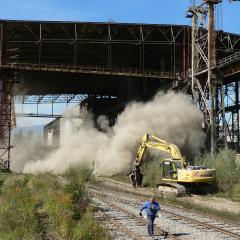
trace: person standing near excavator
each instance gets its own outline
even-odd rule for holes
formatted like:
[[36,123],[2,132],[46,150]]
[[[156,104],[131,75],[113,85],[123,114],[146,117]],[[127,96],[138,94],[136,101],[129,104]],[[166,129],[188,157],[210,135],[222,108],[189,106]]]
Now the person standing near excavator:
[[151,197],[148,201],[144,203],[140,210],[139,215],[142,216],[142,211],[145,210],[146,210],[148,221],[149,221],[148,226],[148,232],[149,236],[152,236],[154,233],[154,221],[157,215],[157,212],[160,211],[160,204],[156,201],[155,201],[154,197]]
[[136,158],[135,161],[132,162],[132,168],[130,173],[128,174],[130,178],[130,180],[132,184],[135,188],[140,187],[141,187],[143,178],[143,175],[141,174],[138,158]]

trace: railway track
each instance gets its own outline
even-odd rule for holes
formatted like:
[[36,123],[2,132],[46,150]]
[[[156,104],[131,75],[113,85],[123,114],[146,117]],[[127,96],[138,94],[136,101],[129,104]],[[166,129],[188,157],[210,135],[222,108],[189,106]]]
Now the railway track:
[[[199,213],[199,212],[181,207],[177,207],[172,205],[166,204],[162,204],[161,214],[164,219],[175,229],[182,229],[178,227],[181,226],[189,226],[189,234],[179,233],[179,238],[176,238],[177,234],[170,234],[173,238],[178,239],[240,239],[240,224],[235,222],[212,216],[208,214]],[[95,194],[103,196],[105,201],[110,201],[115,203],[121,203],[122,207],[131,205],[133,209],[139,209],[139,204],[147,200],[145,198],[124,193],[121,193],[100,188],[96,188],[91,190],[94,196]],[[195,230],[202,233],[203,237],[198,234],[199,238],[194,237]],[[192,231],[191,229],[196,229]],[[179,225],[177,228],[176,225]],[[170,232],[172,232],[170,228]]]
[[207,217],[208,218],[214,220],[222,221],[226,224],[231,224],[239,228],[239,232],[240,230],[240,222],[235,222],[230,220],[224,219],[220,217],[214,216],[206,213],[202,213],[198,211],[195,211],[195,210],[182,207],[174,205],[164,203],[164,207],[174,208],[174,210],[177,209],[183,211],[192,212],[190,213],[197,214],[199,216],[201,216],[205,218]]
[[[240,223],[235,222],[227,220],[207,214],[203,214],[196,211],[181,207],[173,206],[172,206],[168,204],[164,204],[164,206],[162,210],[170,215],[181,218],[205,227],[209,229],[214,229],[220,232],[225,233],[237,239],[240,239]],[[205,221],[200,221],[199,218],[203,219]],[[191,214],[190,218],[189,214]]]
[[94,192],[94,199],[99,205],[101,210],[99,215],[103,214],[104,216],[103,220],[106,219],[112,224],[116,226],[116,228],[126,235],[129,239],[138,240],[157,239],[161,239],[178,240],[176,236],[169,234],[163,230],[158,226],[155,227],[155,233],[153,237],[148,237],[146,233],[146,227],[148,222],[144,218],[140,218],[136,213],[133,213],[120,206],[116,201],[112,201],[112,199],[106,198],[106,195],[99,193]]
[[[114,213],[109,214],[104,211],[107,211],[103,208],[102,207],[101,211],[96,214],[95,213],[95,218],[100,223],[104,222],[107,227],[108,225],[109,230],[112,230],[110,231],[115,233],[111,235],[114,240],[116,239],[137,240],[143,240],[143,237],[128,228],[126,228],[124,224],[118,221],[120,220],[119,216],[119,213],[113,214]],[[121,216],[122,219],[126,217]]]

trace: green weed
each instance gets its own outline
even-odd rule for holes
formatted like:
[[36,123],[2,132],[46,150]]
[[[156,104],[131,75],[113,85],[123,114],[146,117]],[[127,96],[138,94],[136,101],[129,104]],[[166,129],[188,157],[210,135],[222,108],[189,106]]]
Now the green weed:
[[195,159],[195,163],[199,165],[205,165],[209,167],[210,168],[215,168],[216,170],[216,184],[219,192],[218,195],[226,196],[234,198],[234,197],[239,198],[240,198],[240,173],[240,166],[236,164],[236,153],[233,151],[229,149],[225,149],[213,155],[212,157],[211,154],[206,154],[202,156]]
[[107,240],[111,239],[106,234],[106,229],[95,222],[91,208],[89,206],[90,199],[88,195],[88,183],[93,180],[92,173],[92,169],[82,166],[68,169],[62,176],[57,176],[49,173],[36,176],[30,175],[18,175],[10,174],[0,175],[0,232],[1,240],[16,240],[14,239],[35,240],[42,239],[42,234],[44,229],[43,223],[39,215],[39,208],[46,212],[49,223],[47,229],[57,235],[60,239],[69,240],[90,240],[92,239]]

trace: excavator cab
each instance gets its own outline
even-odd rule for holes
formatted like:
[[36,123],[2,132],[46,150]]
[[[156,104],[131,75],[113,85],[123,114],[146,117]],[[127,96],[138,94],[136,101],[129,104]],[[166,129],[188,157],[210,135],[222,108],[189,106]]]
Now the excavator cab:
[[165,159],[161,165],[162,167],[162,178],[165,179],[178,179],[178,169],[183,169],[184,167],[181,161],[179,160]]

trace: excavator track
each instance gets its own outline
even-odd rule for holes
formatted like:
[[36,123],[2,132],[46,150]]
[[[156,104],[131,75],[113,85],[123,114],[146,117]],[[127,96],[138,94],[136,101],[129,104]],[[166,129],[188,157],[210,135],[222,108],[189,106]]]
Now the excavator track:
[[177,197],[182,196],[186,194],[186,188],[184,186],[177,183],[166,182],[164,183],[158,184],[158,192],[163,195],[165,196],[165,195],[173,197]]

